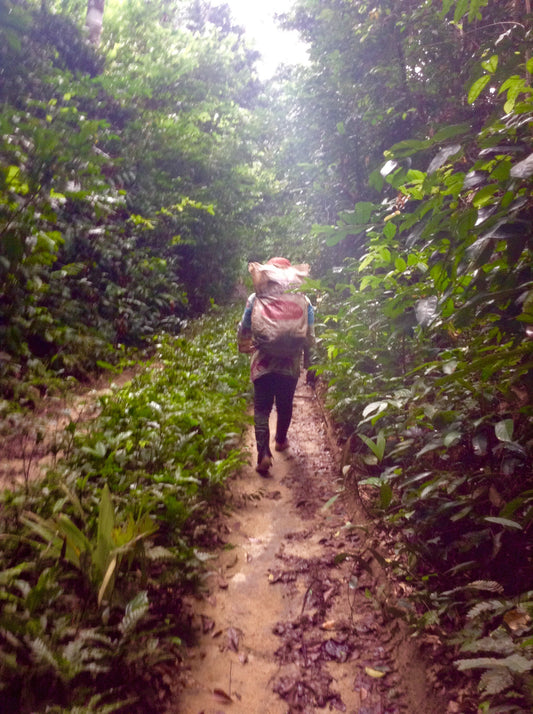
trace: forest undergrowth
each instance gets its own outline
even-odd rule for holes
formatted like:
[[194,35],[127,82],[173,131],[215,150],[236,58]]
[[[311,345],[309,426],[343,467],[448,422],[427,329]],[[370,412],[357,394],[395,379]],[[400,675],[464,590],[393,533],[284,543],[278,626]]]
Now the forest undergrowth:
[[[183,337],[157,340],[153,361],[129,383],[100,398],[100,415],[81,426],[73,422],[64,430],[63,457],[42,481],[3,492],[1,506],[2,542],[0,579],[3,585],[0,654],[4,700],[13,712],[161,711],[177,690],[173,673],[182,665],[190,624],[190,611],[183,607],[183,596],[197,588],[211,549],[219,543],[213,516],[224,503],[223,483],[241,464],[240,438],[247,417],[248,361],[237,353],[234,335],[237,313],[217,310],[192,326]],[[384,621],[403,620],[445,667],[440,684],[454,691],[462,687],[458,672],[465,672],[464,688],[470,690],[475,670],[484,670],[479,711],[527,711],[530,679],[531,598],[515,576],[526,577],[527,541],[516,526],[518,537],[509,542],[518,554],[515,571],[497,569],[499,551],[509,560],[509,543],[500,535],[483,561],[478,557],[488,529],[503,529],[511,518],[480,510],[496,498],[477,487],[474,506],[467,503],[472,491],[448,486],[462,463],[458,457],[432,478],[422,455],[392,462],[395,448],[407,453],[411,442],[380,436],[376,439],[343,436],[339,410],[335,410],[339,441],[344,442],[343,471],[346,492],[358,498],[379,529],[379,539],[396,555],[384,559],[379,545],[369,550],[404,596],[380,601]],[[406,481],[419,492],[401,491],[392,479],[416,465],[423,475]],[[328,387],[321,377],[323,398],[338,388],[333,377]],[[364,407],[371,415],[377,407],[371,401]],[[327,338],[319,337],[319,353]]]
[[181,605],[182,594],[194,588],[207,555],[202,549],[216,542],[210,516],[222,502],[222,486],[226,477],[237,469],[243,457],[239,449],[240,436],[247,419],[245,366],[239,357],[227,319],[216,313],[198,322],[183,338],[162,338],[156,344],[152,362],[129,383],[100,398],[100,413],[94,420],[80,424],[72,420],[65,428],[61,449],[63,456],[42,480],[1,493],[1,593],[0,661],[3,702],[10,712],[116,711],[157,711],[168,689],[168,667],[175,668],[181,659],[181,638],[187,635],[188,616]]

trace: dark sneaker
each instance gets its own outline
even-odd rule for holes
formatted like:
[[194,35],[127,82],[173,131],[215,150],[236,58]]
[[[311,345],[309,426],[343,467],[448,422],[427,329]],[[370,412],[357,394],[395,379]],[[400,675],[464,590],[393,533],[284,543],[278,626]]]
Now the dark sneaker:
[[268,473],[269,469],[272,465],[272,458],[269,456],[264,456],[258,464],[257,463],[256,470],[260,475],[265,475]]
[[285,451],[285,450],[289,448],[289,443],[287,439],[284,439],[286,440],[281,443],[276,442],[275,446],[275,450],[279,452]]

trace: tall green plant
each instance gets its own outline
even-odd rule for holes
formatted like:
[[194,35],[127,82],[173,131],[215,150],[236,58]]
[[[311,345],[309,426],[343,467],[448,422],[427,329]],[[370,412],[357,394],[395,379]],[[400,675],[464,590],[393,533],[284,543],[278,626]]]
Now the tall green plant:
[[[321,335],[327,361],[322,368],[329,377],[329,398],[337,418],[375,451],[378,434],[386,436],[385,458],[373,467],[372,482],[393,495],[378,502],[390,527],[399,531],[396,570],[415,587],[409,617],[412,624],[452,635],[448,641],[463,646],[457,665],[460,670],[480,672],[480,699],[486,711],[496,711],[499,704],[517,712],[529,700],[531,641],[531,567],[528,536],[533,516],[533,479],[531,453],[531,260],[532,92],[525,78],[533,67],[527,55],[504,64],[495,52],[481,62],[482,75],[469,86],[469,103],[485,102],[492,113],[479,129],[463,123],[444,127],[432,135],[400,141],[385,152],[386,163],[369,178],[386,195],[381,203],[361,202],[342,214],[336,226],[318,228],[331,246],[351,235],[364,233],[366,246],[359,259],[347,260],[336,290],[328,296],[332,308]],[[503,637],[497,617],[486,617],[497,610],[503,616],[524,612],[524,624]],[[499,592],[498,603],[487,599],[486,592]],[[468,660],[463,652],[480,654]]]

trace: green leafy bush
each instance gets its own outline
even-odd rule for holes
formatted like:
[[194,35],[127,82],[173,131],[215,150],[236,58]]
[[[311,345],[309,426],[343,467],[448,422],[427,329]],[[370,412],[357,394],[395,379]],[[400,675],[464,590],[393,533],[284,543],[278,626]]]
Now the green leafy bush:
[[[366,231],[367,248],[359,259],[347,259],[335,287],[324,302],[326,312],[320,338],[324,357],[322,369],[329,378],[328,400],[349,441],[344,473],[359,472],[359,490],[383,515],[396,537],[397,569],[412,587],[407,617],[415,627],[434,629],[462,652],[456,666],[462,671],[484,671],[479,682],[485,711],[498,711],[497,705],[505,703],[515,712],[531,697],[531,528],[533,517],[533,485],[531,423],[532,369],[531,178],[533,170],[530,128],[533,115],[533,91],[518,77],[493,76],[498,64],[495,56],[482,64],[503,101],[479,131],[465,125],[445,127],[428,138],[402,141],[386,152],[380,180],[394,189],[395,196],[375,205],[366,202],[341,215],[338,226],[320,229],[332,246],[345,236]],[[523,612],[523,626],[505,631],[506,614]],[[402,167],[401,161],[408,156],[429,168]],[[475,101],[482,90],[481,84],[473,86],[468,100]],[[498,601],[486,600],[486,591],[502,594]],[[463,652],[479,652],[484,656],[465,660]]]

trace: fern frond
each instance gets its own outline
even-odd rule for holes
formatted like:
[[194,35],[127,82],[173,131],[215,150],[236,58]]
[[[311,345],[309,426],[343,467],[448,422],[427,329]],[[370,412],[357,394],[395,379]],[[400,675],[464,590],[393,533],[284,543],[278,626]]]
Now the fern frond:
[[489,600],[487,601],[479,602],[468,611],[467,615],[467,619],[473,619],[477,617],[482,613],[491,611],[495,612],[504,608],[504,603],[498,600]]
[[99,664],[93,660],[96,659],[94,656],[92,661],[90,661],[83,669],[83,671],[88,672],[95,674],[105,673],[109,672],[111,668],[111,664]]
[[30,646],[36,660],[49,664],[56,672],[59,672],[60,666],[53,653],[46,644],[40,637],[38,637],[30,642]]
[[24,561],[16,566],[11,568],[0,570],[0,586],[5,587],[8,585],[23,572],[27,570],[35,570],[35,563]]
[[129,634],[146,613],[149,607],[149,601],[146,591],[141,591],[127,604],[124,616],[119,626],[119,628],[123,636]]
[[483,669],[506,668],[518,674],[523,674],[533,669],[533,661],[519,654],[514,654],[502,659],[487,657],[459,660],[454,663],[460,671],[479,668]]
[[159,561],[163,560],[167,561],[176,559],[176,555],[168,549],[161,546],[154,546],[145,549],[145,554],[148,559],[154,561]]
[[523,674],[533,669],[533,660],[527,658],[519,654],[513,654],[502,660],[502,664],[509,668],[513,672],[519,674]]
[[513,684],[513,677],[507,668],[503,667],[498,667],[484,672],[481,677],[479,685],[484,694],[491,695],[499,694]]
[[499,593],[500,594],[504,592],[504,589],[501,584],[496,581],[488,581],[478,580],[470,583],[468,587],[480,590]]
[[102,705],[101,702],[104,697],[108,699],[109,693],[108,691],[103,694],[94,695],[86,706],[76,706],[68,710],[68,714],[110,714],[122,709],[127,712],[126,708],[138,702],[138,698],[134,697]]
[[501,635],[496,637],[484,637],[464,645],[461,651],[480,652],[491,652],[504,655],[513,653],[515,647],[513,640],[507,635]]

